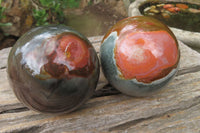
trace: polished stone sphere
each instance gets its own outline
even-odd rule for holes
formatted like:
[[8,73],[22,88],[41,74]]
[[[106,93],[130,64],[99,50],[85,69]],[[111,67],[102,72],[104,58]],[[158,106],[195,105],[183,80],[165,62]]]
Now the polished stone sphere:
[[140,16],[126,18],[120,21],[110,29],[104,37],[101,47],[100,52],[101,62],[103,71],[105,76],[110,83],[110,84],[123,93],[133,96],[144,96],[149,95],[158,90],[168,83],[176,73],[178,69],[179,60],[180,56],[179,50],[178,43],[174,35],[166,25],[155,19],[148,17]]
[[97,55],[94,48],[88,40],[84,36],[70,28],[62,25],[51,25],[49,26],[43,26],[35,28],[31,30],[21,37],[16,43],[9,54],[7,71],[10,84],[14,91],[18,99],[28,107],[34,110],[44,113],[67,113],[72,111],[76,109],[86,101],[93,93],[96,87],[98,81],[99,75],[99,63]]

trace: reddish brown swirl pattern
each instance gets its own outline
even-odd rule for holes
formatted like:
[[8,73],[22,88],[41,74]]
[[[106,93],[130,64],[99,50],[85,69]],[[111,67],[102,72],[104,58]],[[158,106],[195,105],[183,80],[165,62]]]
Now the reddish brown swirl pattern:
[[86,42],[83,40],[72,34],[62,34],[60,35],[50,39],[45,43],[47,47],[53,43],[57,44],[56,48],[50,53],[46,51],[46,53],[48,53],[47,57],[48,63],[44,64],[43,69],[45,72],[56,78],[61,78],[65,77],[70,78],[74,76],[77,76],[86,77],[93,71],[94,67],[94,65],[92,61],[89,49],[91,48],[91,46],[87,46]]

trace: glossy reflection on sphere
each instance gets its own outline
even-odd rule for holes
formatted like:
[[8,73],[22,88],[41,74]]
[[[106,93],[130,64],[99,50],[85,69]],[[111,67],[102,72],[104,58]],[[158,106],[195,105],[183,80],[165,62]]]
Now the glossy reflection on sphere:
[[130,17],[120,21],[110,29],[104,37],[101,47],[100,52],[102,67],[104,73],[109,82],[117,89],[122,92],[128,95],[135,96],[143,96],[148,95],[161,88],[172,79],[178,69],[178,65],[180,56],[178,44],[176,39],[174,35],[166,25],[155,19],[149,17],[139,16],[134,17]]
[[18,99],[27,106],[32,109],[40,112],[47,113],[66,113],[74,110],[86,101],[93,93],[96,87],[98,81],[99,75],[99,63],[97,55],[94,49],[91,44],[84,36],[68,27],[59,25],[53,26],[44,26],[35,28],[31,30],[21,37],[16,43],[12,49],[9,55],[8,62],[8,77],[11,85]]

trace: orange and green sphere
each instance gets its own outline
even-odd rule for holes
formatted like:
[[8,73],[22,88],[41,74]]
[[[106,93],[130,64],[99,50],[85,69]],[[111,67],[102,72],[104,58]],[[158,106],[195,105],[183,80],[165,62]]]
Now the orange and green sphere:
[[120,21],[111,28],[104,37],[101,47],[100,52],[101,62],[103,71],[105,76],[110,83],[110,84],[123,93],[133,96],[145,96],[153,93],[161,88],[169,82],[177,72],[180,56],[178,43],[174,35],[170,29],[166,25],[155,19],[149,17],[141,16],[137,16],[124,19]]
[[87,38],[78,32],[68,27],[61,25],[51,25],[49,26],[43,26],[34,28],[21,37],[16,43],[12,49],[9,55],[8,62],[8,69],[7,67],[9,81],[12,88],[18,99],[28,107],[31,109],[44,113],[65,113],[70,112],[76,109],[80,106],[91,97],[96,87],[98,81],[99,75],[99,61],[95,50],[92,45]]

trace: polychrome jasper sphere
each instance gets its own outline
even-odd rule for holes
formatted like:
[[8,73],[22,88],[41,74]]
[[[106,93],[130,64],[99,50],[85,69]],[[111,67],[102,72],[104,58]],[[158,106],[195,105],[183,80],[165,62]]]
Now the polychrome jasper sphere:
[[31,30],[21,37],[16,43],[12,49],[9,55],[8,62],[8,77],[12,88],[18,99],[28,107],[34,110],[45,113],[66,113],[74,110],[86,101],[93,93],[96,87],[98,81],[99,75],[99,63],[97,55],[93,47],[89,41],[84,36],[68,27],[60,25],[54,25],[52,26],[44,26],[35,28]]
[[130,17],[120,21],[110,29],[104,37],[101,47],[100,52],[101,62],[103,71],[105,76],[108,80],[110,84],[123,93],[133,96],[145,96],[150,94],[161,88],[169,82],[172,77],[176,74],[180,56],[178,44],[176,39],[174,35],[166,25],[155,19],[149,17],[139,16],[134,17]]

